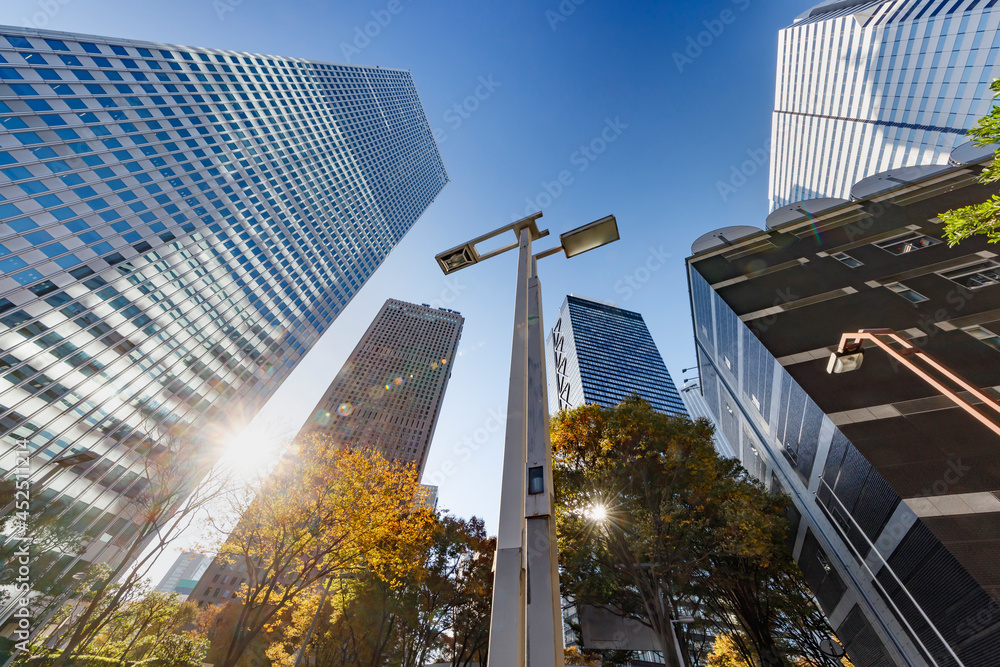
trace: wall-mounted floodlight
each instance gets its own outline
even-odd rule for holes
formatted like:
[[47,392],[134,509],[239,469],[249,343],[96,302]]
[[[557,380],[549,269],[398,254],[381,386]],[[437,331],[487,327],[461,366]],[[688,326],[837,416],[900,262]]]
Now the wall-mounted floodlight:
[[863,361],[863,353],[861,349],[861,342],[853,344],[845,345],[842,350],[835,351],[830,355],[827,366],[826,372],[830,374],[849,372],[860,368]]
[[560,235],[560,244],[567,258],[572,257],[602,246],[620,239],[616,219],[612,214],[603,218]]

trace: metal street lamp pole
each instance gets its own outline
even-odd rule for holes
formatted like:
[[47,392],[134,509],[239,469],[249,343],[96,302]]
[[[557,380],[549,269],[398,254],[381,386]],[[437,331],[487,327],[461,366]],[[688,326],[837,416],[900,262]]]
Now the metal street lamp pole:
[[[494,582],[488,654],[489,667],[564,667],[560,609],[547,391],[544,364],[544,343],[540,284],[536,273],[538,259],[563,251],[568,258],[618,239],[617,223],[612,215],[561,235],[560,245],[533,256],[532,241],[548,236],[548,230],[538,231],[539,212],[440,254],[436,258],[445,275],[515,248],[519,249],[509,389],[501,487],[500,514],[494,570]],[[516,242],[482,255],[476,250],[476,244],[512,230],[518,238]]]
[[695,619],[690,616],[682,617],[669,620],[670,629],[673,642],[673,647],[679,664],[684,667],[686,664],[679,640],[675,624],[679,623],[684,624],[688,624],[693,623]]
[[524,550],[524,493],[527,391],[528,314],[527,305],[528,279],[531,260],[532,230],[526,225],[520,231],[514,320],[501,487],[499,524],[498,528],[488,654],[488,667],[520,667],[525,664],[526,632],[526,560]]

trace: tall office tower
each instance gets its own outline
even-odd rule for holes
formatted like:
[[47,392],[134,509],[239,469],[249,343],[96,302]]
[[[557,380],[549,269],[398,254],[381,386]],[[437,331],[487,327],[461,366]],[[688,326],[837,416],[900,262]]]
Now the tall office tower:
[[547,341],[546,359],[550,388],[550,408],[552,412],[592,404],[607,407],[615,406],[633,393],[647,400],[658,412],[685,415],[686,411],[670,375],[641,315],[604,302],[573,295],[568,295]]
[[[386,458],[423,469],[459,343],[464,318],[455,311],[389,299],[383,306],[298,434],[297,439],[304,439],[313,434],[325,435],[340,443],[375,448]],[[202,577],[190,599],[201,603],[218,603],[237,598],[240,587],[246,578],[246,564],[215,561]],[[419,503],[432,507],[437,505],[437,487],[424,485]]]
[[[216,438],[233,432],[262,406],[436,196],[448,180],[409,72],[253,54],[14,28],[0,28],[0,348],[0,474],[10,480],[16,452],[28,449],[32,459],[33,499],[87,537],[84,556],[52,556],[32,564],[35,581],[65,580],[89,561],[115,561],[136,534],[130,504],[144,490],[143,460],[158,432],[184,432],[194,450],[210,452]],[[64,459],[86,451],[94,460]]]
[[793,24],[779,32],[775,105],[772,124],[769,196],[771,209],[810,198],[849,198],[851,185],[864,177],[893,168],[922,165],[947,165],[950,150],[966,141],[966,131],[990,109],[989,82],[1000,75],[1000,5],[979,0],[829,0],[800,15]]
[[[766,230],[740,227],[707,234],[696,242],[688,268],[701,386],[711,417],[749,469],[769,487],[790,495],[795,533],[793,554],[855,665],[959,665],[984,667],[998,664],[1000,654],[1000,571],[995,564],[1000,547],[1000,436],[911,369],[908,362],[987,416],[987,423],[1000,424],[1000,416],[905,346],[915,345],[994,399],[1000,396],[1000,259],[985,237],[972,238],[951,249],[944,240],[939,212],[987,200],[998,188],[977,183],[984,161],[906,180],[906,169],[875,175],[857,185],[868,196],[813,215],[778,210],[768,217]],[[843,334],[865,329],[898,331],[899,341],[883,336],[892,353],[866,342],[861,365],[852,372],[829,374],[827,365]]]
[[156,586],[155,590],[166,593],[178,593],[184,600],[188,597],[201,577],[212,562],[212,558],[206,555],[186,552],[179,555],[177,559],[160,583]]
[[460,340],[464,318],[455,311],[388,299],[319,402],[300,434],[322,433],[342,442],[375,447],[388,459],[415,465],[422,472]]

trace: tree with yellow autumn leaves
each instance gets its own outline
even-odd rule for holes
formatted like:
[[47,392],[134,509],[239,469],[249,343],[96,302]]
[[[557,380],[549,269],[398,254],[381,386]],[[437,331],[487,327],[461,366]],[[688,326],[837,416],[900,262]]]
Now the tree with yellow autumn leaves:
[[[391,583],[367,570],[349,578],[330,578],[322,589],[316,588],[275,621],[266,654],[274,667],[294,667],[296,661],[318,667],[341,667],[345,665],[396,665],[400,667],[418,667],[435,661],[448,660],[456,667],[486,662],[495,539],[488,537],[482,519],[463,519],[439,513],[430,529],[430,541],[411,551],[408,557],[418,566]],[[304,647],[304,655],[296,655]]]
[[238,494],[232,501],[231,513],[242,518],[218,551],[218,558],[246,577],[227,619],[232,632],[217,634],[208,661],[223,667],[234,667],[255,640],[263,639],[276,619],[284,617],[293,605],[314,595],[331,581],[370,573],[389,583],[405,577],[416,564],[409,556],[430,538],[433,511],[421,505],[417,469],[391,462],[370,448],[353,449],[317,436],[298,441],[259,489]]

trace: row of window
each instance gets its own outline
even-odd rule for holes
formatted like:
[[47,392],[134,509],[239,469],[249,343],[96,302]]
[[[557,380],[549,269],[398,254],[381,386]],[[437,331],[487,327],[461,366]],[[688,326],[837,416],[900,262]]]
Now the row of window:
[[[984,259],[961,267],[937,272],[938,275],[970,290],[1000,284],[1000,262],[988,259]],[[896,255],[906,254],[924,248],[939,244],[940,240],[918,233],[913,232],[879,241],[872,244]],[[962,328],[972,336],[1000,352],[1000,336],[978,324]],[[890,282],[883,286],[911,303],[920,303],[928,301],[927,297],[899,282]],[[856,268],[863,265],[861,261],[843,252],[829,255],[851,268]]]
[[[975,289],[1000,283],[1000,263],[992,260],[982,260],[958,268],[936,272],[941,276],[958,284],[967,289]],[[872,244],[895,255],[901,255],[942,243],[938,239],[914,232],[904,234],[876,242]],[[912,303],[920,303],[929,299],[897,281],[884,286]],[[863,267],[863,262],[844,252],[831,253],[830,256],[851,268]]]

